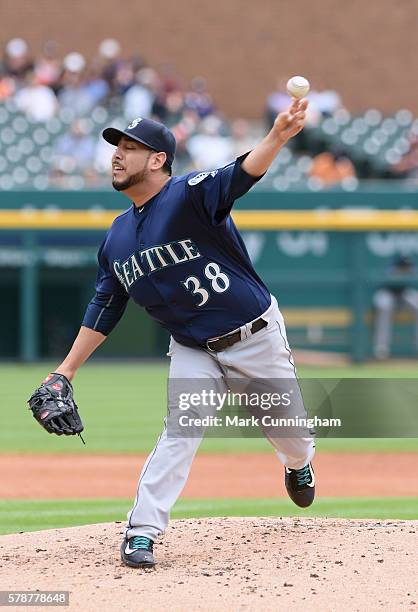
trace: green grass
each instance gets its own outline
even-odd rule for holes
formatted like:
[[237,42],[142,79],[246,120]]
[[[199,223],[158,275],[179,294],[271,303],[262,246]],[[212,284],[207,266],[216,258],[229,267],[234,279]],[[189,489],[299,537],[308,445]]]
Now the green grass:
[[[288,500],[267,498],[253,499],[180,499],[174,507],[172,518],[182,518],[224,516],[299,516],[382,519],[418,519],[418,498],[318,498],[312,507],[306,510],[299,509]],[[114,521],[125,521],[127,511],[131,508],[132,500],[113,499],[72,500],[5,500],[0,502],[0,534],[31,531]]]
[[[102,364],[92,363],[82,367],[74,382],[76,399],[85,427],[85,447],[77,437],[59,437],[47,434],[34,420],[28,409],[26,402],[28,397],[46,375],[57,364],[20,365],[8,364],[0,365],[0,452],[75,453],[142,453],[150,451],[162,427],[165,414],[167,363],[119,362]],[[299,368],[299,376],[324,378],[339,377],[371,377],[398,378],[417,377],[417,366],[391,365],[368,365],[330,368],[307,367]],[[317,439],[318,451],[418,451],[418,439]],[[206,452],[259,452],[270,451],[270,445],[263,439],[206,439],[200,449]]]

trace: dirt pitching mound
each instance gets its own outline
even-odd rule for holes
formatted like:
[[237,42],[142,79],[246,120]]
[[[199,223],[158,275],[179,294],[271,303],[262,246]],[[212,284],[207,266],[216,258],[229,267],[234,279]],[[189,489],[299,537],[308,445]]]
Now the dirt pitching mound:
[[[70,610],[167,612],[202,611],[275,611],[285,609],[299,611],[409,610],[418,610],[418,601],[413,576],[417,563],[416,534],[418,530],[418,521],[389,521],[281,518],[214,518],[172,521],[162,540],[154,546],[158,564],[156,570],[137,570],[125,567],[120,561],[119,550],[123,530],[120,522],[2,536],[0,540],[0,582],[3,590],[69,590],[70,596]],[[46,608],[30,607],[33,612]]]

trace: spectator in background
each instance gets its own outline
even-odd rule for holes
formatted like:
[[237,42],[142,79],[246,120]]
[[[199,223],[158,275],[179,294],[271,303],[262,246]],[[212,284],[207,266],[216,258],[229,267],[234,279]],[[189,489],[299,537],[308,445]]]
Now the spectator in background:
[[175,125],[171,129],[176,139],[177,145],[176,149],[175,170],[177,174],[184,174],[194,169],[192,158],[188,150],[188,141],[191,135],[195,133],[199,122],[199,118],[196,112],[185,109],[182,114],[181,120]]
[[161,85],[161,93],[164,98],[169,94],[174,92],[183,91],[183,87],[179,76],[177,73],[175,65],[171,63],[165,63],[161,65],[160,64],[158,72]]
[[145,65],[143,58],[138,54],[129,59],[124,59],[121,54],[121,48],[120,43],[115,39],[109,38],[103,40],[100,44],[98,50],[98,54],[93,63],[97,75],[106,82],[109,96],[110,105],[117,105],[120,100],[131,87],[135,85],[135,76]]
[[26,73],[24,86],[18,91],[15,97],[15,101],[17,109],[26,115],[30,120],[41,122],[45,122],[52,118],[56,113],[58,109],[57,99],[53,91],[50,87],[38,83],[36,75],[34,71],[30,71]]
[[251,135],[249,122],[244,119],[236,119],[232,121],[231,128],[232,148],[233,146],[232,157],[235,158],[249,151],[254,147],[258,140]]
[[28,72],[33,71],[34,65],[29,52],[29,47],[26,41],[21,38],[14,38],[7,43],[5,48],[3,64],[4,70],[7,75],[14,78],[17,83],[23,82]]
[[67,176],[73,174],[78,174],[82,175],[87,179],[92,179],[95,175],[94,166],[96,141],[89,132],[88,120],[79,118],[73,121],[69,132],[59,137],[56,143],[53,157],[54,161],[54,167],[52,171],[52,178],[60,182]]
[[91,101],[92,108],[104,102],[104,101],[110,92],[110,89],[105,79],[101,76],[100,72],[96,66],[92,65],[87,69],[85,82],[84,86],[87,93]]
[[43,45],[42,54],[35,62],[34,72],[35,72],[37,82],[41,85],[49,86],[56,94],[59,87],[59,81],[61,73],[61,63],[58,56],[58,44],[54,41],[49,40]]
[[112,91],[113,95],[121,99],[127,92],[135,83],[135,72],[133,62],[128,60],[124,60],[117,65],[112,85]]
[[278,81],[277,85],[277,89],[269,95],[267,99],[266,110],[266,116],[267,126],[269,130],[271,128],[277,115],[281,112],[288,109],[289,103],[289,95],[286,91],[287,78],[281,77]]
[[[165,123],[167,127],[171,128],[182,120],[183,115],[185,110],[185,99],[183,93],[179,91],[174,91],[166,95],[165,104],[165,109],[164,113],[165,117]],[[196,114],[196,111],[190,111]]]
[[388,358],[390,354],[390,348],[393,324],[393,316],[396,309],[405,308],[413,312],[415,323],[415,332],[414,343],[415,349],[418,353],[418,290],[411,286],[411,277],[413,277],[415,272],[415,267],[413,261],[405,256],[399,256],[393,262],[388,271],[388,284],[377,290],[373,298],[373,303],[376,311],[373,348],[375,357],[380,360]]
[[86,82],[85,77],[86,62],[83,56],[77,52],[73,52],[64,57],[63,68],[63,72],[61,78],[61,88],[58,94],[58,99],[61,107],[72,112],[74,116],[78,117],[88,115],[94,107],[97,101],[96,93],[90,88]]
[[202,77],[193,77],[190,91],[185,94],[185,106],[187,109],[195,111],[202,120],[213,113],[215,109],[213,101],[207,90],[207,85],[206,80]]
[[326,90],[319,91],[311,90],[308,96],[309,106],[313,106],[320,114],[323,118],[330,117],[338,110],[342,107],[342,101],[340,96],[335,90]]
[[0,102],[4,101],[10,98],[14,95],[16,87],[15,88],[15,83],[14,79],[5,72],[4,67],[0,64]]
[[150,68],[142,68],[135,76],[135,82],[127,91],[124,97],[123,104],[123,112],[128,121],[138,117],[142,117],[146,118],[150,117],[153,112],[154,105],[159,89],[159,79],[156,71]]
[[184,95],[182,87],[174,65],[168,63],[160,66],[157,73],[158,77],[158,87],[154,88],[155,98],[153,108],[153,116],[158,120],[172,127],[179,120],[184,108]]
[[350,177],[355,178],[356,174],[355,167],[344,151],[336,149],[329,151],[323,152],[317,155],[313,158],[311,167],[309,173],[310,177],[318,178],[324,186],[330,186],[338,184]]
[[107,83],[111,91],[113,91],[114,81],[117,70],[122,61],[121,54],[121,48],[119,43],[116,39],[108,38],[101,41],[98,50],[98,55],[95,60],[95,64],[101,76]]
[[195,168],[207,167],[208,168],[218,168],[230,163],[233,159],[233,147],[231,138],[222,134],[223,125],[221,119],[215,115],[209,115],[201,123],[196,134],[191,137],[187,144],[187,150],[191,157]]

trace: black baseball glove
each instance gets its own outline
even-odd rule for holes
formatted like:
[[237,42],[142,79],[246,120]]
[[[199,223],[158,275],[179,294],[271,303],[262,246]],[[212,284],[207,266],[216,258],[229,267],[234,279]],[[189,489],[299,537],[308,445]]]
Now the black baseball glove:
[[50,373],[46,378],[38,389],[33,393],[28,402],[33,415],[46,431],[60,435],[73,435],[80,434],[84,428],[78,412],[78,408],[73,399],[73,389],[71,383],[64,375],[57,373]]

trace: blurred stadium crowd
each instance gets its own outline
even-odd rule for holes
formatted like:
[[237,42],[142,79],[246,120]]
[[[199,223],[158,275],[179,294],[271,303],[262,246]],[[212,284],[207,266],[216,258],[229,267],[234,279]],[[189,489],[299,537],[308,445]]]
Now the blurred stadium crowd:
[[[5,45],[0,67],[0,190],[33,188],[41,190],[54,187],[72,189],[109,187],[108,175],[113,148],[98,137],[105,124],[123,128],[137,116],[152,117],[165,123],[174,133],[178,143],[175,173],[220,167],[251,148],[271,124],[277,113],[289,106],[289,96],[285,93],[285,80],[278,83],[277,90],[267,98],[264,116],[252,123],[240,117],[229,121],[216,106],[203,77],[196,76],[187,87],[172,64],[150,67],[142,56],[124,57],[118,40],[108,39],[102,41],[95,56],[88,61],[77,51],[61,57],[57,43],[47,41],[40,55],[34,57],[26,41],[15,37]],[[309,95],[310,103],[306,129],[279,153],[270,171],[258,187],[283,191],[301,188],[316,190],[338,185],[347,190],[357,189],[359,179],[418,178],[418,121],[409,110],[402,109],[390,117],[384,117],[377,109],[370,109],[355,118],[345,107],[337,91],[313,91]]]

